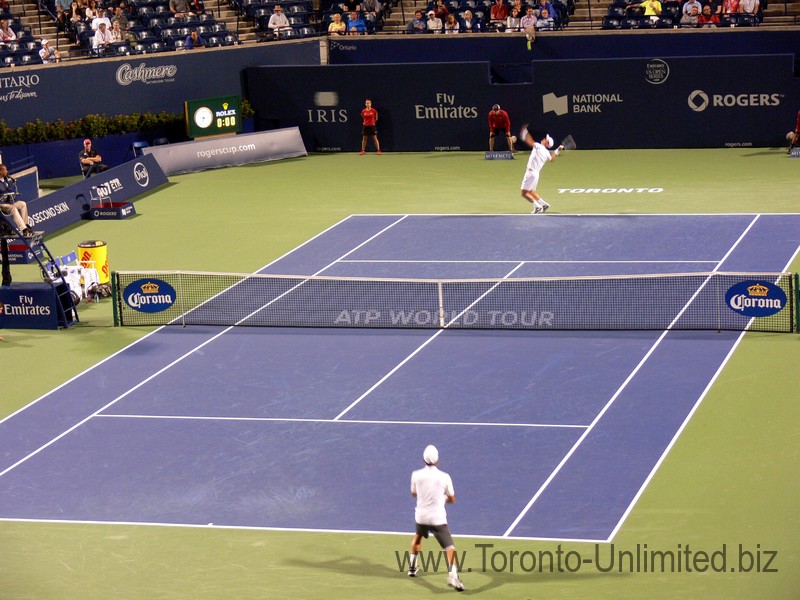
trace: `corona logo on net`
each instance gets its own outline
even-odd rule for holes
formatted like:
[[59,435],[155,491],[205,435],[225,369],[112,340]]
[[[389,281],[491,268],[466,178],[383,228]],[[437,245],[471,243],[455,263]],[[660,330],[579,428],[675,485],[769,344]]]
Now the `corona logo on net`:
[[124,300],[127,305],[135,310],[143,312],[160,312],[166,310],[175,304],[177,298],[175,289],[168,283],[162,280],[150,278],[148,279],[140,279],[127,285],[123,293]]
[[744,281],[732,286],[726,293],[726,303],[730,309],[744,316],[753,317],[763,317],[772,315],[781,311],[787,305],[787,297],[783,289],[776,285],[769,283],[754,281]]

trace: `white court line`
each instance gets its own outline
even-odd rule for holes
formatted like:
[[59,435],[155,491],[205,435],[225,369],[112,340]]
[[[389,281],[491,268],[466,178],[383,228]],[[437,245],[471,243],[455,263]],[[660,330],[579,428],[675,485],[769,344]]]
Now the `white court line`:
[[[493,290],[499,285],[499,281],[462,311],[449,322],[445,327],[439,329],[425,341],[366,391],[335,417],[334,420],[338,420],[346,414],[381,385],[413,357],[445,331],[447,327],[475,305],[479,301]],[[525,263],[519,263],[516,267],[507,273],[501,280],[507,278]]]
[[[63,432],[13,464],[0,472],[1,477],[54,443],[114,404],[129,394],[180,362],[198,350],[220,337],[234,328],[234,326],[230,326],[221,331],[146,378],[96,411]],[[342,258],[357,250],[400,222],[404,220],[404,215],[359,244],[340,257],[318,271],[314,275],[320,274]],[[258,310],[241,320],[244,321]]]
[[[184,528],[256,531],[290,532],[299,533],[327,533],[377,535],[394,535],[408,537],[410,531],[393,531],[317,528],[264,526],[222,525],[211,523],[205,524],[126,521],[106,521],[75,519],[48,519],[14,518],[0,517],[0,522],[30,523],[73,524],[109,526],[135,526]],[[601,539],[531,537],[513,536],[507,537],[478,533],[461,533],[453,535],[454,539],[465,540],[465,538],[485,539],[556,542],[573,543],[601,543],[605,541]]]
[[255,422],[293,422],[331,424],[366,424],[373,425],[377,424],[398,425],[429,426],[463,426],[496,427],[543,428],[563,428],[584,429],[589,425],[567,424],[536,423],[472,422],[407,421],[393,420],[374,420],[352,419],[345,420],[306,418],[278,417],[239,417],[184,415],[149,415],[127,414],[98,414],[97,418],[104,418],[168,420],[230,421]]
[[[732,347],[680,426],[661,455],[649,474],[612,531],[606,541],[611,542],[622,526],[661,465],[684,430],[706,396],[718,378],[743,339],[747,331],[743,331],[737,338]],[[792,256],[787,262],[782,271],[787,271],[794,260],[800,251],[799,245]]]
[[[661,334],[637,365],[597,415],[592,422],[550,474],[506,531],[504,536],[509,535],[529,511],[533,505],[544,492],[549,485],[555,478],[582,443],[590,434],[599,421],[629,384],[668,334],[673,326],[679,319],[710,280],[711,274],[699,287],[666,329]],[[757,214],[725,255],[712,270],[712,274],[718,270],[724,262],[741,242],[759,218]]]
[[[10,414],[0,420],[0,424],[29,408],[54,393],[107,362],[150,337],[166,327],[167,326],[161,326],[156,329],[146,334],[76,375],[22,407]],[[253,274],[258,274],[258,273],[307,245],[317,238],[334,229],[354,216],[350,215],[310,238],[303,243],[263,266]]]
[[339,262],[346,263],[362,263],[415,264],[502,264],[523,262],[527,264],[685,264],[716,264],[718,259],[706,260],[538,260],[520,259],[498,260],[412,260],[390,259],[347,259]]

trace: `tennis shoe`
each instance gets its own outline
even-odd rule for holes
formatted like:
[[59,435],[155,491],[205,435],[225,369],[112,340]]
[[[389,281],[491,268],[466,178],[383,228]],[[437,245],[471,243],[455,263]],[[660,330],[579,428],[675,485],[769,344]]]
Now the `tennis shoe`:
[[531,210],[531,214],[538,214],[544,212],[544,210],[541,206],[537,205],[534,205],[534,207],[532,211]]
[[452,586],[457,592],[461,592],[465,589],[463,584],[460,579],[456,573],[449,573],[447,582],[448,586]]
[[542,209],[542,213],[543,212],[547,211],[550,207],[550,204],[545,201],[541,200]]
[[415,577],[418,573],[420,569],[421,568],[417,565],[408,568],[408,576],[411,577]]
[[362,155],[366,154],[365,153],[365,151],[361,150],[359,154]]
[[379,149],[377,152],[378,155],[381,155],[382,153],[381,149],[380,151]]

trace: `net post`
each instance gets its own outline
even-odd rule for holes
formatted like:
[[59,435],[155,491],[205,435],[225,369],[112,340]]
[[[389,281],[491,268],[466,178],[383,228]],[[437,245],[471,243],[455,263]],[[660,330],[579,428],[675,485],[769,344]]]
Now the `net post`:
[[181,326],[186,328],[186,323],[185,318],[186,314],[184,297],[183,290],[183,275],[182,271],[177,273],[178,281],[177,280],[178,287],[177,294],[180,299]]
[[800,334],[800,273],[794,273],[793,278],[794,286],[794,290],[795,304],[794,302],[795,332]]
[[110,276],[111,282],[111,294],[112,302],[113,322],[115,327],[120,326],[119,318],[117,290],[118,288],[118,282],[117,280],[118,276],[116,271],[112,271]]
[[438,302],[439,308],[439,327],[444,329],[445,325],[445,321],[443,299],[443,281],[437,281]]

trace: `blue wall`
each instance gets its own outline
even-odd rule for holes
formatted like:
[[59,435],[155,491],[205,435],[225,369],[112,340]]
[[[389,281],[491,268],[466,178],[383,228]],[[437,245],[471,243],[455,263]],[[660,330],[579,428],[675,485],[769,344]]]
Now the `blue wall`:
[[241,71],[248,66],[270,64],[319,64],[319,42],[314,40],[292,44],[259,44],[230,49],[212,49],[195,52],[169,53],[133,56],[122,59],[88,60],[53,66],[48,65],[12,71],[0,70],[0,95],[3,99],[1,117],[8,127],[16,127],[37,119],[47,123],[59,119],[70,121],[92,114],[112,115],[163,111],[171,113],[183,113],[183,104],[186,99],[241,94]]
[[246,70],[247,93],[260,119],[283,127],[298,126],[309,151],[357,151],[361,140],[360,111],[366,98],[371,98],[380,115],[378,130],[382,148],[391,151],[479,150],[487,149],[489,109],[495,101],[509,111],[515,131],[523,122],[561,137],[572,132],[582,148],[678,148],[682,147],[771,146],[782,144],[800,106],[800,84],[793,74],[793,55],[760,56],[684,57],[535,61],[527,65],[532,83],[513,85],[492,84],[488,62],[344,65],[321,67],[257,67]]
[[800,30],[776,31],[762,28],[726,30],[669,30],[638,33],[620,32],[603,32],[586,35],[563,33],[539,35],[529,51],[524,35],[490,34],[445,36],[429,35],[401,36],[389,38],[365,37],[348,37],[344,41],[332,40],[330,44],[329,62],[336,65],[437,62],[488,62],[492,65],[493,80],[497,83],[516,83],[530,81],[528,68],[516,69],[515,65],[529,65],[532,61],[547,60],[614,58],[642,58],[690,56],[723,56],[773,54],[796,54],[800,49]]

